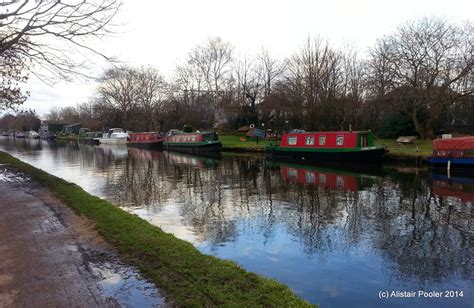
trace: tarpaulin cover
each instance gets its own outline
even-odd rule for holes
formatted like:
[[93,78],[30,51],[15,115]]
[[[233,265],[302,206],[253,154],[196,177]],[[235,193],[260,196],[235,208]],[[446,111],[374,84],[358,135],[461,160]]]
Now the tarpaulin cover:
[[441,139],[437,139],[433,140],[433,149],[436,150],[455,150],[474,149],[474,136],[469,136],[471,137],[461,137],[455,138]]

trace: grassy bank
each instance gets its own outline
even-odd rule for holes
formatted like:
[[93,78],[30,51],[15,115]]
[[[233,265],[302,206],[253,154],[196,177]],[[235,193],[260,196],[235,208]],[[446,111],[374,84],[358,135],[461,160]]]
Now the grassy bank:
[[73,141],[78,142],[79,140],[79,136],[65,136],[59,135],[55,138],[57,138],[57,140],[69,141]]
[[[253,138],[241,135],[219,135],[219,139],[223,146],[223,150],[228,151],[235,151],[258,152],[264,152],[266,146],[272,142],[265,140],[259,140],[258,142]],[[241,138],[244,140],[242,142]]]
[[429,156],[432,152],[432,140],[417,140],[415,144],[405,145],[396,144],[395,140],[387,139],[377,139],[374,144],[379,145],[383,144],[387,145],[390,151],[386,156],[386,161],[402,161],[413,162],[419,164],[425,157]]
[[5,164],[27,174],[51,191],[58,198],[80,215],[84,215],[94,223],[96,228],[106,241],[112,244],[116,247],[123,259],[138,267],[144,275],[155,283],[168,294],[173,303],[180,306],[194,305],[199,306],[231,305],[236,306],[311,306],[299,298],[287,287],[274,280],[268,279],[246,271],[233,262],[220,259],[200,253],[194,246],[167,233],[136,216],[128,213],[108,202],[89,194],[78,186],[49,174],[28,164],[24,163],[4,152],[0,152],[0,163]]

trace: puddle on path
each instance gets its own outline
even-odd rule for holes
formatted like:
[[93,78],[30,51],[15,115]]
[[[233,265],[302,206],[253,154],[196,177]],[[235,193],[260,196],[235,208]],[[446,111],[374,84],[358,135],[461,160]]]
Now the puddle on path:
[[107,298],[111,298],[124,307],[156,307],[165,305],[165,301],[162,295],[156,287],[151,283],[142,278],[136,269],[125,265],[115,258],[105,253],[100,253],[93,251],[83,252],[87,263],[87,267],[97,280],[102,293]]

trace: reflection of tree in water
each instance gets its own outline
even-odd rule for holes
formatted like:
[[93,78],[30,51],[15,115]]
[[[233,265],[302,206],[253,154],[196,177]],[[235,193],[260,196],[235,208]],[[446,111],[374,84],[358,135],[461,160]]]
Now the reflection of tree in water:
[[443,280],[452,275],[459,275],[466,279],[471,278],[472,266],[469,259],[473,252],[469,244],[472,236],[472,205],[450,199],[434,197],[423,173],[380,178],[378,183],[359,187],[359,191],[335,190],[314,185],[291,184],[282,180],[279,170],[265,167],[262,159],[227,157],[218,164],[208,164],[196,159],[197,164],[177,163],[171,157],[157,154],[151,157],[130,153],[123,167],[118,169],[110,181],[111,187],[122,205],[144,207],[150,213],[157,213],[170,206],[178,209],[183,225],[191,227],[198,237],[215,245],[234,240],[242,227],[245,232],[257,232],[263,236],[265,243],[273,240],[277,229],[282,227],[299,241],[304,252],[309,256],[316,254],[320,256],[337,249],[343,251],[359,245],[368,245],[369,249],[376,248],[388,261],[392,273],[402,280],[410,279],[417,281]]
[[343,219],[345,215],[344,209],[346,196],[355,193],[341,191],[310,185],[288,184],[291,190],[286,193],[286,199],[292,202],[291,206],[295,208],[281,213],[285,216],[280,220],[285,223],[289,233],[300,239],[303,249],[308,255],[317,254],[322,254],[333,249],[333,245],[337,242],[340,235],[336,232],[339,221]]
[[[384,186],[385,194],[392,194],[396,192],[398,198],[391,198],[384,203],[377,203],[377,213],[373,218],[373,223],[376,229],[373,239],[375,245],[387,259],[392,262],[392,270],[400,279],[421,282],[437,281],[441,282],[449,277],[457,276],[467,280],[472,279],[473,265],[470,260],[474,251],[470,245],[472,237],[472,226],[470,220],[472,216],[472,205],[433,196],[425,177],[414,173],[407,181],[394,183],[386,182]],[[396,189],[397,185],[407,185],[406,189]]]

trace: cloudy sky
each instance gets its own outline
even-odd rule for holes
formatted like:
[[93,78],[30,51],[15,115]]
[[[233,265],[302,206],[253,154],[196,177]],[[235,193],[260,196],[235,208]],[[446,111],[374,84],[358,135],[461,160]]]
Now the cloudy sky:
[[[225,0],[172,0],[167,1],[123,0],[124,4],[115,22],[122,25],[117,31],[116,35],[103,40],[95,46],[99,51],[116,56],[125,63],[132,65],[154,65],[166,76],[171,76],[173,69],[195,45],[205,42],[207,38],[217,36],[231,42],[235,47],[236,55],[252,57],[264,47],[275,57],[283,58],[290,55],[299,48],[308,36],[320,36],[329,40],[332,46],[338,47],[348,44],[358,49],[361,56],[374,44],[377,38],[393,32],[401,24],[407,21],[427,16],[443,17],[453,22],[473,21],[474,1],[462,0],[400,0],[396,1],[354,0]],[[61,107],[86,102],[94,92],[96,85],[92,82],[60,82],[50,86],[32,78],[28,85],[31,95],[24,107],[34,109],[41,115],[45,115],[52,106]],[[104,63],[93,63],[95,70],[98,75],[104,67]]]

